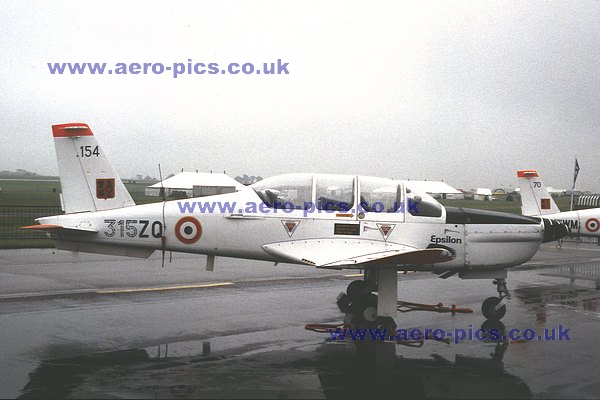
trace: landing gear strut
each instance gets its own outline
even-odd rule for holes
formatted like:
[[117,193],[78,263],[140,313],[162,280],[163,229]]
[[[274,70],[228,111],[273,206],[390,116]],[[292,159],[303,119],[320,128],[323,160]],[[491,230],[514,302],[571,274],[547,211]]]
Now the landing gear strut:
[[392,317],[382,316],[378,316],[378,296],[372,292],[378,289],[376,286],[366,280],[357,280],[352,282],[348,285],[346,293],[339,293],[337,300],[337,304],[340,310],[346,314],[344,322],[349,323],[356,328],[377,328],[395,331],[397,325]]
[[505,278],[498,278],[493,281],[497,288],[500,297],[492,297],[488,298],[483,302],[482,307],[482,312],[486,319],[490,320],[494,320],[498,321],[505,315],[506,311],[506,303],[510,298],[510,294],[507,288]]

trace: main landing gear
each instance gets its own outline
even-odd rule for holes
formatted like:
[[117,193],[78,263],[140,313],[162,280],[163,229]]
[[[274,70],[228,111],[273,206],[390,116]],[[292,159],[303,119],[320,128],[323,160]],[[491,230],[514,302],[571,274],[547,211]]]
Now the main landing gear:
[[492,297],[488,298],[483,302],[482,307],[482,312],[486,319],[491,320],[498,321],[505,315],[506,311],[506,302],[510,299],[510,295],[506,285],[506,281],[505,278],[496,278],[493,282],[497,287],[499,297]]
[[[337,300],[337,304],[340,310],[346,314],[344,322],[350,324],[356,328],[388,329],[388,331],[395,331],[397,326],[393,318],[388,316],[378,316],[378,295],[372,293],[377,290],[377,286],[371,282],[371,280],[365,273],[365,280],[357,280],[352,282],[348,285],[346,293],[339,293]],[[376,278],[372,280],[379,281]]]
[[[395,316],[398,308],[397,295],[397,279],[395,271],[391,274],[384,270],[366,271],[364,280],[355,280],[348,285],[346,293],[339,293],[337,300],[337,304],[340,310],[346,314],[344,323],[350,324],[355,328],[377,328],[395,331],[397,326],[392,316]],[[506,312],[506,305],[510,297],[506,282],[506,277],[493,279],[493,284],[497,285],[498,297],[491,297],[485,300],[482,305],[482,312],[487,320],[498,321],[503,318]],[[482,279],[482,276],[475,277],[471,274],[470,279]]]

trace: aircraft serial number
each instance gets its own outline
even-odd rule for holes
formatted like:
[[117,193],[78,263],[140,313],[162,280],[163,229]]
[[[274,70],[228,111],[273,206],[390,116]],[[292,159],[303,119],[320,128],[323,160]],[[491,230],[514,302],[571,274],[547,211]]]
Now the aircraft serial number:
[[98,146],[93,147],[88,145],[89,146],[80,146],[79,148],[81,156],[82,157],[91,157],[92,155],[98,157],[99,155],[99,150]]
[[117,220],[115,219],[105,219],[105,223],[107,224],[107,231],[104,232],[107,237],[113,237],[117,235],[120,237],[131,237],[148,238],[151,236],[155,238],[160,238],[163,233],[163,224],[159,221],[140,220],[124,219]]

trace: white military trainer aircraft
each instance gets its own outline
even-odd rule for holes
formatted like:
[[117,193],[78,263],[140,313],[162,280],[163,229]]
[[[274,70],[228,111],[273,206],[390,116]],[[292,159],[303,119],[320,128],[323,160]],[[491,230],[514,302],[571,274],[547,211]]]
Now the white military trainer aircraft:
[[570,235],[575,236],[581,236],[600,237],[600,208],[593,208],[574,211],[569,211],[561,212],[552,197],[547,190],[536,170],[517,170],[521,197],[521,204],[522,214],[528,216],[539,216],[563,223],[570,229]]
[[234,193],[141,205],[136,205],[106,157],[89,127],[82,122],[52,126],[59,167],[65,214],[36,219],[39,224],[24,228],[46,231],[58,249],[140,257],[148,257],[156,250],[169,251],[207,254],[207,269],[213,270],[215,256],[222,256],[300,264],[306,267],[363,270],[364,279],[350,283],[345,294],[338,296],[338,305],[346,314],[346,321],[358,326],[395,327],[394,318],[397,312],[397,271],[431,271],[445,278],[457,273],[463,278],[493,279],[500,297],[490,297],[483,304],[482,311],[487,319],[499,319],[504,315],[509,294],[506,285],[506,269],[527,262],[536,252],[540,243],[559,239],[568,233],[566,226],[546,219],[470,209],[444,207],[429,195],[411,190],[409,184],[389,179],[363,176],[322,174],[289,174],[268,178]]

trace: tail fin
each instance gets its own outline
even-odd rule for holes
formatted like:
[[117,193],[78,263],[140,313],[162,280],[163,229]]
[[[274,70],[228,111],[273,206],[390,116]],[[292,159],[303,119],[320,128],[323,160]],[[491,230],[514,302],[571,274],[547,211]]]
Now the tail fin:
[[519,170],[517,173],[519,183],[521,198],[521,204],[522,214],[527,216],[536,215],[543,215],[561,212],[543,184],[536,170]]
[[97,211],[131,206],[135,204],[129,193],[109,162],[88,125],[83,123],[67,123],[69,124],[53,125],[52,128],[57,156],[65,213],[71,213],[89,211]]

